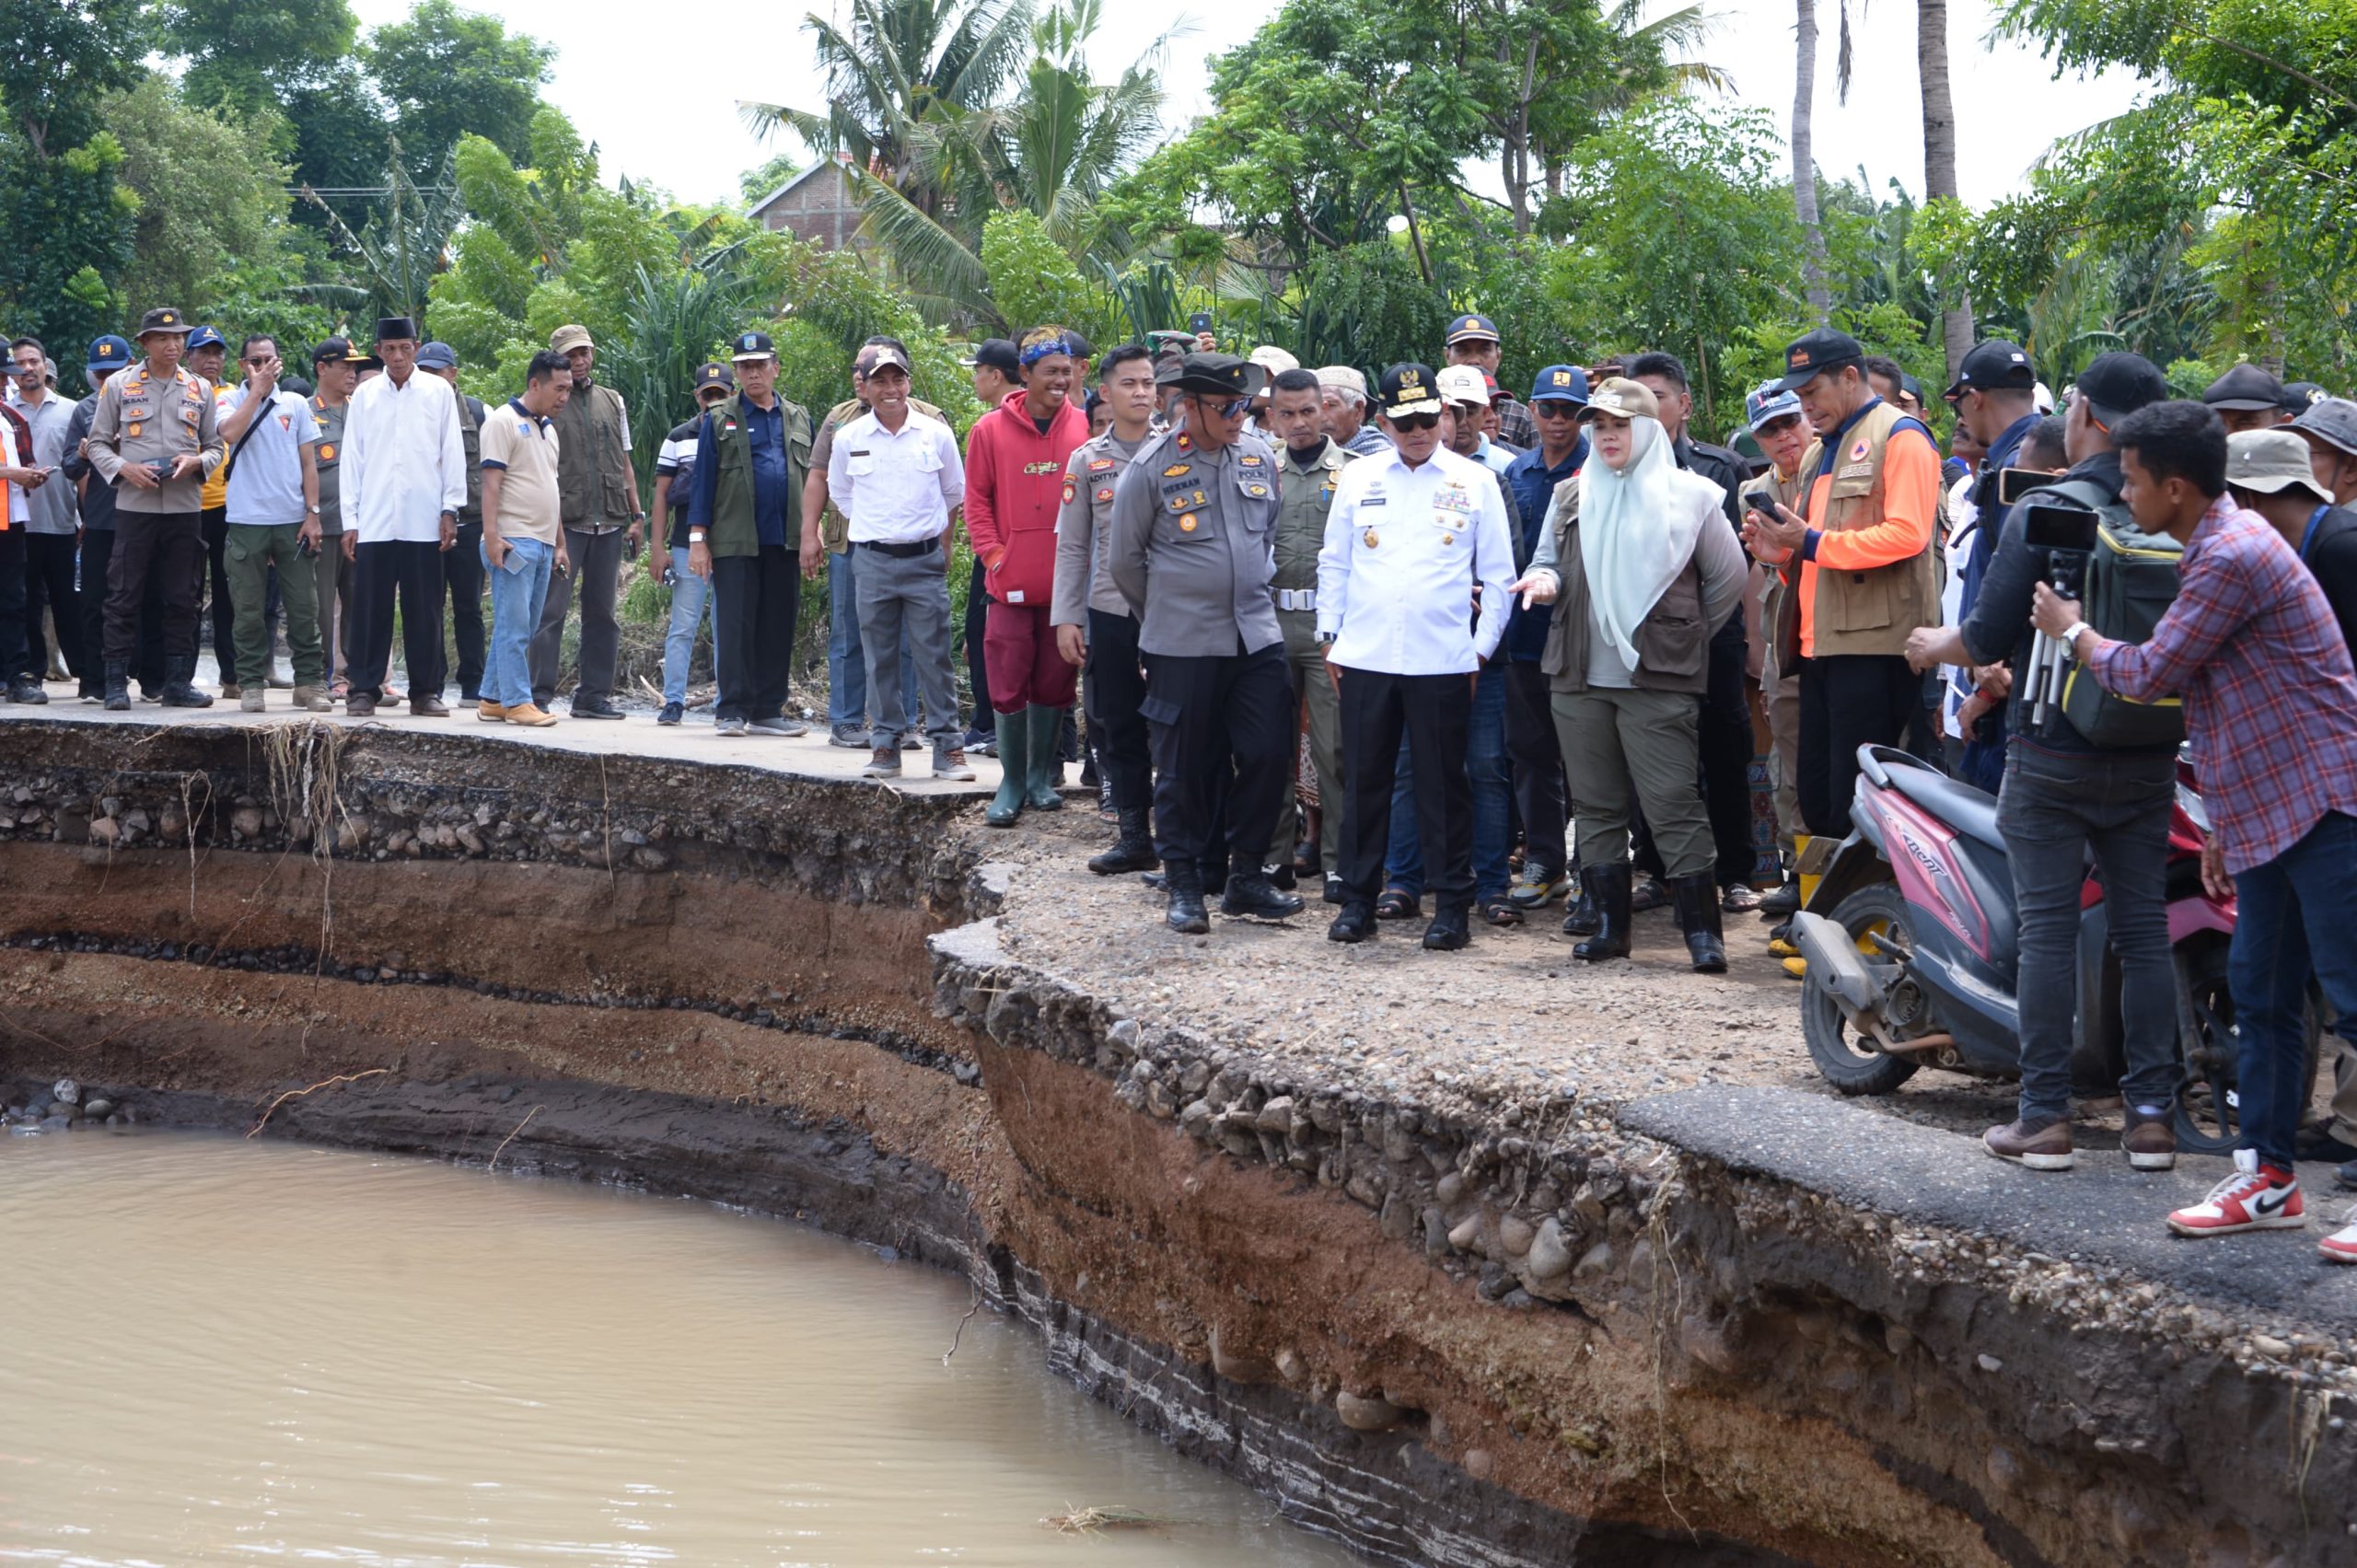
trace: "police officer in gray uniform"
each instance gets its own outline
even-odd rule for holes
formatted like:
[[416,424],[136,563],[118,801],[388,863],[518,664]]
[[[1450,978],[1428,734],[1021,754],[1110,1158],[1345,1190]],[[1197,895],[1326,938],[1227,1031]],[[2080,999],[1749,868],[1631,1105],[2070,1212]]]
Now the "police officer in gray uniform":
[[1273,887],[1260,866],[1279,814],[1293,751],[1293,698],[1271,587],[1273,530],[1279,505],[1274,453],[1242,430],[1250,401],[1266,378],[1262,370],[1233,354],[1189,354],[1166,387],[1179,393],[1182,425],[1144,447],[1117,482],[1110,525],[1109,569],[1115,586],[1140,621],[1138,643],[1147,672],[1146,717],[1155,771],[1154,826],[1167,880],[1169,926],[1185,934],[1208,932],[1201,868],[1223,785],[1226,838],[1233,866],[1222,900],[1223,913],[1276,919],[1298,913],[1304,901]]

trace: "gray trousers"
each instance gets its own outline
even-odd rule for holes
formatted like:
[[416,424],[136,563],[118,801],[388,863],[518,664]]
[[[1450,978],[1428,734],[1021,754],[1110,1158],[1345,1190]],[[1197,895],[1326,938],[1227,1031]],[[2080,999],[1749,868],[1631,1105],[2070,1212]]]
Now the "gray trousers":
[[[1318,641],[1315,610],[1278,610],[1278,619],[1284,634],[1285,656],[1297,709],[1306,706],[1309,745],[1320,807],[1319,861],[1327,874],[1339,873],[1341,819],[1343,814],[1340,698],[1326,666],[1324,645]],[[1283,807],[1270,853],[1271,865],[1290,865],[1295,853],[1299,824],[1295,780],[1297,763],[1289,752]]]
[[2128,1070],[2120,1087],[2132,1105],[2168,1105],[2177,1086],[2176,984],[2166,911],[2167,836],[2176,782],[2176,758],[2170,751],[2061,755],[2018,742],[2010,748],[1999,800],[1999,824],[2007,850],[2017,909],[2020,1059],[2019,1117],[2029,1123],[2069,1116],[2077,993],[2077,948],[2086,854],[2092,849],[2105,885],[2110,942],[2121,969],[2122,1046]]
[[568,573],[552,574],[540,621],[529,645],[528,663],[535,704],[546,711],[552,700],[561,660],[562,631],[574,598],[574,584],[579,582],[581,601],[580,671],[575,699],[610,700],[620,648],[615,594],[627,531],[621,528],[596,534],[567,527],[563,533],[571,567]]
[[902,686],[902,637],[913,666],[929,735],[937,751],[956,749],[962,738],[952,663],[946,551],[937,547],[915,557],[897,556],[854,542],[851,548],[857,556],[853,594],[876,744],[884,745],[911,727]]
[[1620,864],[1629,854],[1632,792],[1670,877],[1711,873],[1716,863],[1715,842],[1698,784],[1698,708],[1693,693],[1593,687],[1582,693],[1554,692],[1550,704],[1571,793],[1579,858],[1584,867]]

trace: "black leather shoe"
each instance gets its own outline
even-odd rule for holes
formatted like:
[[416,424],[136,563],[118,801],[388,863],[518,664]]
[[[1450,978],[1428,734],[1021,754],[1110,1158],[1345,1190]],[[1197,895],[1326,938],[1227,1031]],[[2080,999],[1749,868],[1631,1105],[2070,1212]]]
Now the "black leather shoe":
[[1451,905],[1439,907],[1422,935],[1422,945],[1427,951],[1451,951],[1464,948],[1469,942],[1469,912],[1464,907]]
[[1376,936],[1377,929],[1371,905],[1362,902],[1345,902],[1340,914],[1331,922],[1327,935],[1329,941],[1347,944],[1355,944],[1372,939]]
[[1167,925],[1175,932],[1189,935],[1206,935],[1210,928],[1200,878],[1192,867],[1174,868],[1167,876],[1167,905],[1166,918]]
[[1588,962],[1627,958],[1631,950],[1632,868],[1624,864],[1582,869],[1582,888],[1593,893],[1597,917],[1597,931],[1573,947],[1574,957]]
[[1708,871],[1669,880],[1667,884],[1694,970],[1703,973],[1724,973],[1727,966],[1723,935],[1722,907],[1713,874]]
[[1150,835],[1146,808],[1128,808],[1119,812],[1119,832],[1113,846],[1086,862],[1088,869],[1100,877],[1155,869],[1160,864]]
[[1339,906],[1347,902],[1343,881],[1338,876],[1329,874],[1323,879],[1323,901]]
[[105,686],[104,708],[113,711],[127,711],[133,706],[129,691],[129,661],[110,660],[105,662],[104,670]]
[[569,714],[575,719],[621,720],[626,715],[605,699],[576,699],[570,704]]
[[1581,882],[1581,892],[1561,924],[1564,934],[1582,936],[1594,935],[1598,929],[1600,919],[1587,877],[1583,873]]
[[1230,876],[1220,906],[1225,915],[1275,920],[1282,920],[1300,912],[1305,906],[1301,897],[1277,889],[1266,876],[1248,873]]
[[1786,920],[1799,908],[1799,892],[1796,881],[1788,881],[1762,895],[1757,912],[1761,918],[1776,922]]

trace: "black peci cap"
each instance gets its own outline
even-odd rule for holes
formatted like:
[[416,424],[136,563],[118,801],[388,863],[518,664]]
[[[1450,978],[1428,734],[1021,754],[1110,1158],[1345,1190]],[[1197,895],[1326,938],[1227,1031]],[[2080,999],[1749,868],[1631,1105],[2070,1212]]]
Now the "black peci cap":
[[1785,350],[1785,372],[1779,384],[1784,389],[1796,389],[1825,371],[1864,361],[1864,348],[1852,336],[1829,328],[1820,328],[1800,337]]
[[2258,366],[2247,363],[2237,365],[2212,383],[2204,392],[2201,401],[2214,410],[2252,411],[2281,409],[2285,402],[2285,388],[2280,378]]
[[377,324],[376,340],[379,343],[393,341],[415,341],[420,334],[414,319],[405,316],[394,316],[379,319]]

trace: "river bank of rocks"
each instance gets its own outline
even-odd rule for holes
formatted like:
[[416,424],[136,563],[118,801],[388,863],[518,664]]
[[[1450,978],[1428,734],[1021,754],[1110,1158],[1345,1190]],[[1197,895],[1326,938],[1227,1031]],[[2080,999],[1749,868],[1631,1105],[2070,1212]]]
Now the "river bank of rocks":
[[0,1121],[12,1134],[67,1132],[89,1128],[127,1126],[142,1121],[142,1111],[124,1098],[102,1093],[86,1095],[81,1085],[72,1078],[61,1078],[47,1086],[23,1084],[0,1091]]

